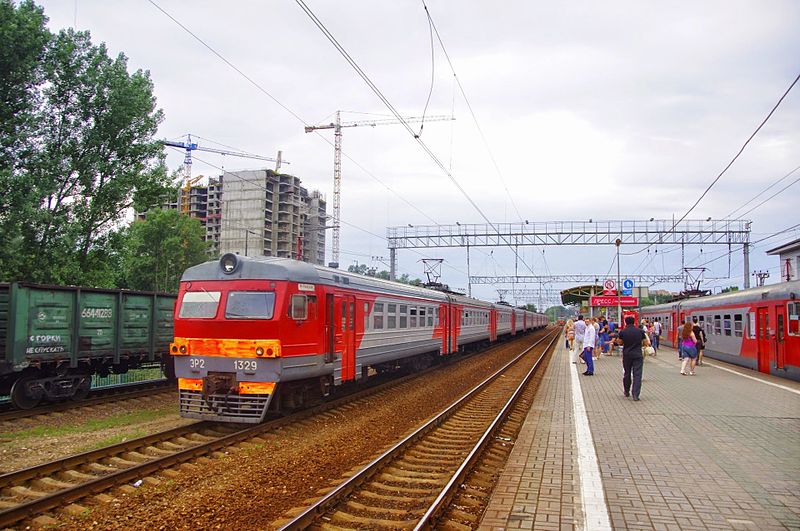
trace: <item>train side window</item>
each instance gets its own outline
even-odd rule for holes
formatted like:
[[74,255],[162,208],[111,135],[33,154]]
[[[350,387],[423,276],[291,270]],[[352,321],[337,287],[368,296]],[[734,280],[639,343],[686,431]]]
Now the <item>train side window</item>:
[[726,314],[723,318],[723,323],[724,335],[727,336],[731,336],[732,334],[732,329],[731,316],[730,314]]
[[783,342],[785,337],[784,336],[784,316],[779,312],[777,316],[777,338],[779,342]]
[[397,310],[397,305],[395,304],[388,304],[387,306],[387,310],[389,314],[396,314]]
[[743,316],[740,314],[734,314],[734,336],[739,337],[743,337]]
[[290,309],[289,313],[291,318],[297,320],[304,320],[308,318],[308,298],[304,295],[292,295],[290,302]]
[[384,305],[385,304],[376,302],[373,309],[375,313],[383,313],[384,309]]
[[756,335],[756,313],[751,312],[747,314],[748,316],[748,338],[755,339]]
[[377,315],[377,314],[373,316],[373,329],[378,330],[382,330],[383,328],[384,321],[383,320],[383,316],[381,315]]
[[714,328],[713,333],[716,335],[721,335],[722,333],[721,319],[721,315],[715,315],[714,318]]
[[403,329],[408,328],[408,316],[407,318],[408,310],[408,305],[399,305],[399,328]]
[[797,302],[787,303],[788,328],[787,331],[788,335],[792,336],[796,336],[800,335],[800,303]]
[[390,329],[395,329],[397,328],[396,323],[396,315],[392,314],[391,314],[387,316],[387,328]]
[[350,330],[354,330],[355,319],[356,313],[356,308],[355,303],[350,303],[350,322],[349,320],[350,327],[349,325]]
[[347,304],[346,302],[342,302],[341,307],[341,331],[345,331],[346,329],[347,317]]
[[434,325],[434,312],[435,310],[429,306],[427,314],[427,326],[429,327],[433,327]]

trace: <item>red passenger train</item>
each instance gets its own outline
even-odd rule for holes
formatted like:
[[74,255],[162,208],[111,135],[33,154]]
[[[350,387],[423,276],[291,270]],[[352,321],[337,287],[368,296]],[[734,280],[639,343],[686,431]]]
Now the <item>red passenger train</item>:
[[250,258],[226,253],[219,261],[208,262],[188,269],[182,276],[175,317],[175,338],[171,348],[179,381],[180,413],[186,417],[236,422],[261,423],[269,409],[291,409],[327,395],[340,385],[364,379],[369,375],[407,366],[417,370],[470,345],[484,344],[548,325],[545,315],[458,295],[382,280],[283,258]]
[[699,326],[703,327],[707,338],[704,355],[773,375],[800,381],[800,280],[777,284],[642,308],[641,317],[662,322],[663,332],[662,342],[672,346],[676,345],[680,324],[697,316]]

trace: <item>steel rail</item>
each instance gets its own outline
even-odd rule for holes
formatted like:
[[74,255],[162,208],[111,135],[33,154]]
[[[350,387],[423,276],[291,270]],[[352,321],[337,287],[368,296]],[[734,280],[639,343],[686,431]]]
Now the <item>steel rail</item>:
[[478,441],[460,466],[454,473],[451,478],[414,528],[415,531],[432,528],[441,514],[442,510],[448,505],[460,485],[478,460],[491,439],[511,412],[528,384],[544,359],[546,354],[560,337],[560,333],[556,333],[549,344],[519,385],[513,394]]
[[[338,407],[356,400],[370,396],[399,385],[434,370],[448,366],[443,364],[386,382],[377,381],[375,385],[346,395],[306,410],[261,424],[254,425],[210,441],[201,442],[166,456],[154,457],[147,461],[111,472],[68,488],[53,492],[49,495],[28,501],[4,510],[0,510],[0,530],[18,522],[94,494],[98,494],[115,486],[148,476],[161,470],[181,464],[258,436],[264,433]],[[0,476],[0,490],[22,483],[46,477],[105,459],[160,443],[205,429],[231,426],[230,424],[201,421],[189,425],[164,431],[103,448],[75,455]],[[541,343],[542,338],[530,348]]]
[[102,387],[92,391],[92,397],[80,400],[70,400],[48,404],[27,410],[13,409],[0,412],[0,423],[23,418],[27,418],[58,412],[122,400],[147,396],[162,389],[166,390],[171,386],[176,388],[176,384],[167,380],[157,380],[144,383],[132,383],[115,386]]
[[[509,368],[519,361],[529,352],[547,339],[553,336],[550,345],[559,337],[560,329],[541,338],[472,389],[466,393],[437,415],[367,465],[316,502],[279,527],[279,531],[285,531],[308,528],[315,521],[339,503],[361,485],[368,481],[386,465],[397,457],[412,444],[416,442],[442,424],[472,398],[502,375]],[[541,356],[536,365],[538,366]]]

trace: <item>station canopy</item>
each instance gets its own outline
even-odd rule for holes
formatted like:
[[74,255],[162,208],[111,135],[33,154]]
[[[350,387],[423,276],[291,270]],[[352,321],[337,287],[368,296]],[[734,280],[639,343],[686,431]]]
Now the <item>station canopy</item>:
[[588,305],[589,299],[592,295],[598,295],[603,293],[603,287],[599,285],[593,285],[586,285],[569,288],[561,291],[561,296],[562,304],[567,305]]

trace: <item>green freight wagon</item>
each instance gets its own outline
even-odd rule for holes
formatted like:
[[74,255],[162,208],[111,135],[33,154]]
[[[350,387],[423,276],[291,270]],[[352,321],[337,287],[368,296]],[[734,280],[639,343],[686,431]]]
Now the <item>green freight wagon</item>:
[[[20,283],[0,284],[0,395],[9,395],[14,405],[22,409],[32,408],[43,400],[50,401],[85,397],[90,388],[92,374],[124,373],[145,363],[171,362],[168,350],[173,337],[173,314],[176,295],[158,293],[74,287],[49,286]],[[164,370],[170,376],[170,366]]]

